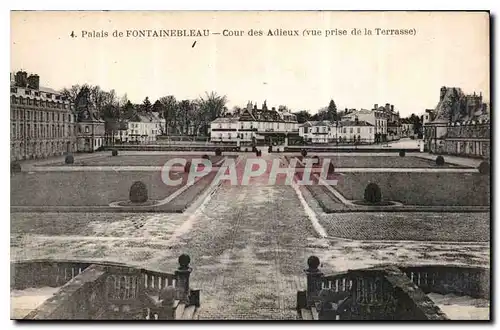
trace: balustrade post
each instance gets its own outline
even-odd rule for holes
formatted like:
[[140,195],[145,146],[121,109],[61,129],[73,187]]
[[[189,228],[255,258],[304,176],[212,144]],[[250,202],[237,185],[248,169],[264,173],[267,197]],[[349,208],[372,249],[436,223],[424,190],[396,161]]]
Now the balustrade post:
[[192,269],[189,267],[190,259],[189,255],[183,253],[178,259],[179,264],[179,268],[175,271],[176,285],[177,295],[177,299],[182,303],[189,304],[189,280]]
[[306,293],[307,305],[308,307],[312,307],[317,299],[322,288],[322,280],[323,274],[318,268],[320,264],[319,258],[315,256],[310,256],[307,261],[309,268],[305,270],[307,278],[307,289]]
[[176,294],[175,288],[171,286],[167,286],[161,290],[159,295],[160,303],[158,315],[158,320],[171,320],[175,319],[175,315],[174,302]]

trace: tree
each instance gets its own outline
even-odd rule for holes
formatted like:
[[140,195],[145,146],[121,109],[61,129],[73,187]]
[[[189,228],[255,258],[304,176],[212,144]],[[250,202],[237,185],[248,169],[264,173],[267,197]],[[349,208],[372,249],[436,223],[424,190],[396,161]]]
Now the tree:
[[305,122],[310,120],[311,118],[311,116],[309,112],[305,110],[300,111],[296,112],[293,114],[296,116],[298,123],[305,123]]
[[234,106],[232,110],[233,117],[234,116],[239,116],[241,114],[242,110],[242,108],[238,106]]
[[333,99],[332,98],[327,109],[328,115],[328,119],[332,121],[336,121],[338,120],[337,115],[337,108],[335,103]]
[[129,101],[127,101],[123,108],[123,116],[128,120],[133,121],[137,121],[139,120],[138,115],[133,104]]
[[146,113],[147,113],[151,112],[152,106],[150,101],[148,97],[146,97],[143,102],[141,110]]
[[72,103],[74,104],[76,100],[76,98],[79,93],[81,87],[79,86],[81,85],[73,85],[68,89],[69,88],[64,88],[61,90],[61,94],[68,100]]
[[160,114],[160,117],[163,117],[164,113],[164,105],[159,101],[161,100],[157,100],[153,105],[152,108],[152,112],[156,112]]
[[205,93],[205,98],[201,97],[196,101],[200,105],[200,109],[206,116],[208,121],[212,121],[219,117],[223,116],[225,106],[227,102],[226,96],[221,96],[215,92]]
[[166,133],[168,136],[169,132],[175,134],[176,134],[177,130],[178,107],[178,104],[174,96],[171,95],[163,97],[159,99],[163,106],[164,110],[163,116],[166,122]]

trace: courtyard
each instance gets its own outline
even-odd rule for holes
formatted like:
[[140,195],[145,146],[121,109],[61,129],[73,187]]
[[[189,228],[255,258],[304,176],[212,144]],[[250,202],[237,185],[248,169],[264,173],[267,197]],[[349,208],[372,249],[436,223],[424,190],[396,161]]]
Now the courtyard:
[[[252,179],[253,184],[245,186],[228,184],[210,185],[211,177],[207,176],[200,192],[177,196],[163,206],[184,204],[182,211],[175,213],[160,209],[153,213],[136,210],[129,212],[57,211],[58,206],[105,206],[114,201],[127,200],[129,188],[134,181],[142,180],[148,188],[151,199],[163,199],[173,194],[178,187],[167,187],[156,170],[120,171],[120,166],[136,167],[153,166],[176,154],[155,155],[134,154],[76,159],[73,167],[116,166],[113,170],[89,170],[69,171],[60,166],[60,170],[24,172],[11,175],[11,205],[26,207],[11,214],[11,256],[12,260],[36,258],[98,260],[121,262],[160,270],[169,271],[177,266],[177,256],[184,252],[191,256],[191,287],[201,289],[202,301],[200,319],[295,319],[296,291],[305,289],[306,279],[303,269],[310,254],[321,258],[323,273],[328,273],[389,263],[412,264],[447,264],[489,266],[490,250],[490,214],[486,212],[358,212],[326,213],[319,200],[308,187],[266,184],[268,172]],[[340,186],[334,188],[347,198],[354,199],[362,198],[363,189],[370,181],[380,184],[384,197],[412,204],[433,205],[489,205],[489,176],[482,177],[470,172],[429,172],[387,173],[384,168],[432,169],[432,162],[414,157],[385,157],[365,155],[337,157],[338,167],[352,169],[373,168],[383,172],[341,172],[344,177]],[[277,158],[285,160],[284,155],[264,153],[262,157],[268,164]],[[57,210],[44,212],[31,207],[54,206]],[[254,155],[240,153],[241,162]],[[458,166],[449,163],[450,169]]]

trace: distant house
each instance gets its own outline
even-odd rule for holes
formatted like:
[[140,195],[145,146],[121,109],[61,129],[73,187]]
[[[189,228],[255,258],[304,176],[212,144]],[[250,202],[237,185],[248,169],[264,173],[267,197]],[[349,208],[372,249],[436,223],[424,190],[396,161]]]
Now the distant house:
[[330,142],[331,138],[330,134],[333,124],[329,121],[325,120],[323,121],[308,121],[303,124],[299,126],[299,134],[306,142],[313,143],[326,143]]
[[359,120],[354,116],[354,120],[345,119],[339,122],[323,121],[309,121],[303,124],[299,128],[299,134],[306,142],[313,143],[327,143],[342,142],[353,143],[357,142],[364,143],[375,143],[375,130],[374,125],[366,121]]
[[298,136],[298,129],[299,125],[295,115],[286,110],[278,110],[274,107],[268,109],[265,101],[260,109],[255,105],[248,101],[247,107],[241,110],[238,117],[224,117],[218,118],[211,122],[211,130],[210,135],[213,142],[257,143],[273,144],[280,143],[286,140],[286,138],[293,135]]
[[117,128],[114,132],[114,141],[118,143],[139,143],[144,144],[157,142],[157,136],[164,134],[166,125],[165,119],[161,117],[159,113],[155,112],[151,112],[149,113],[137,113],[129,119],[127,119],[117,124]]
[[238,137],[239,117],[222,117],[218,118],[211,122],[210,127],[210,134],[212,142],[233,142],[237,141]]
[[358,120],[355,119],[354,121],[341,121],[336,129],[336,137],[339,142],[348,142],[371,143],[375,143],[375,130],[374,125],[366,121]]

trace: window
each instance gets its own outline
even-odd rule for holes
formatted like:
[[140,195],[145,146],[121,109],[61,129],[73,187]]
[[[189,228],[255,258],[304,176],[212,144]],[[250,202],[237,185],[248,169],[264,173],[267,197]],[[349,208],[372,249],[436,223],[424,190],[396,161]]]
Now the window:
[[372,128],[369,129],[370,135],[372,132]]
[[359,134],[361,130],[360,131],[360,127],[357,128],[357,133]]
[[56,120],[55,119],[55,114],[56,113],[52,112],[52,121]]
[[16,138],[16,124],[14,123],[13,122],[12,127],[11,136],[12,138]]
[[34,92],[35,96],[40,96],[40,92],[35,92],[35,94]]
[[27,90],[25,90],[25,95],[31,95],[31,91]]
[[353,128],[351,126],[350,130],[350,133],[353,133]]
[[17,88],[13,87],[12,86],[10,90],[11,92],[12,93],[17,93]]
[[347,129],[345,126],[343,129],[343,133],[347,133]]
[[85,133],[89,133],[89,127],[87,126],[85,126]]

